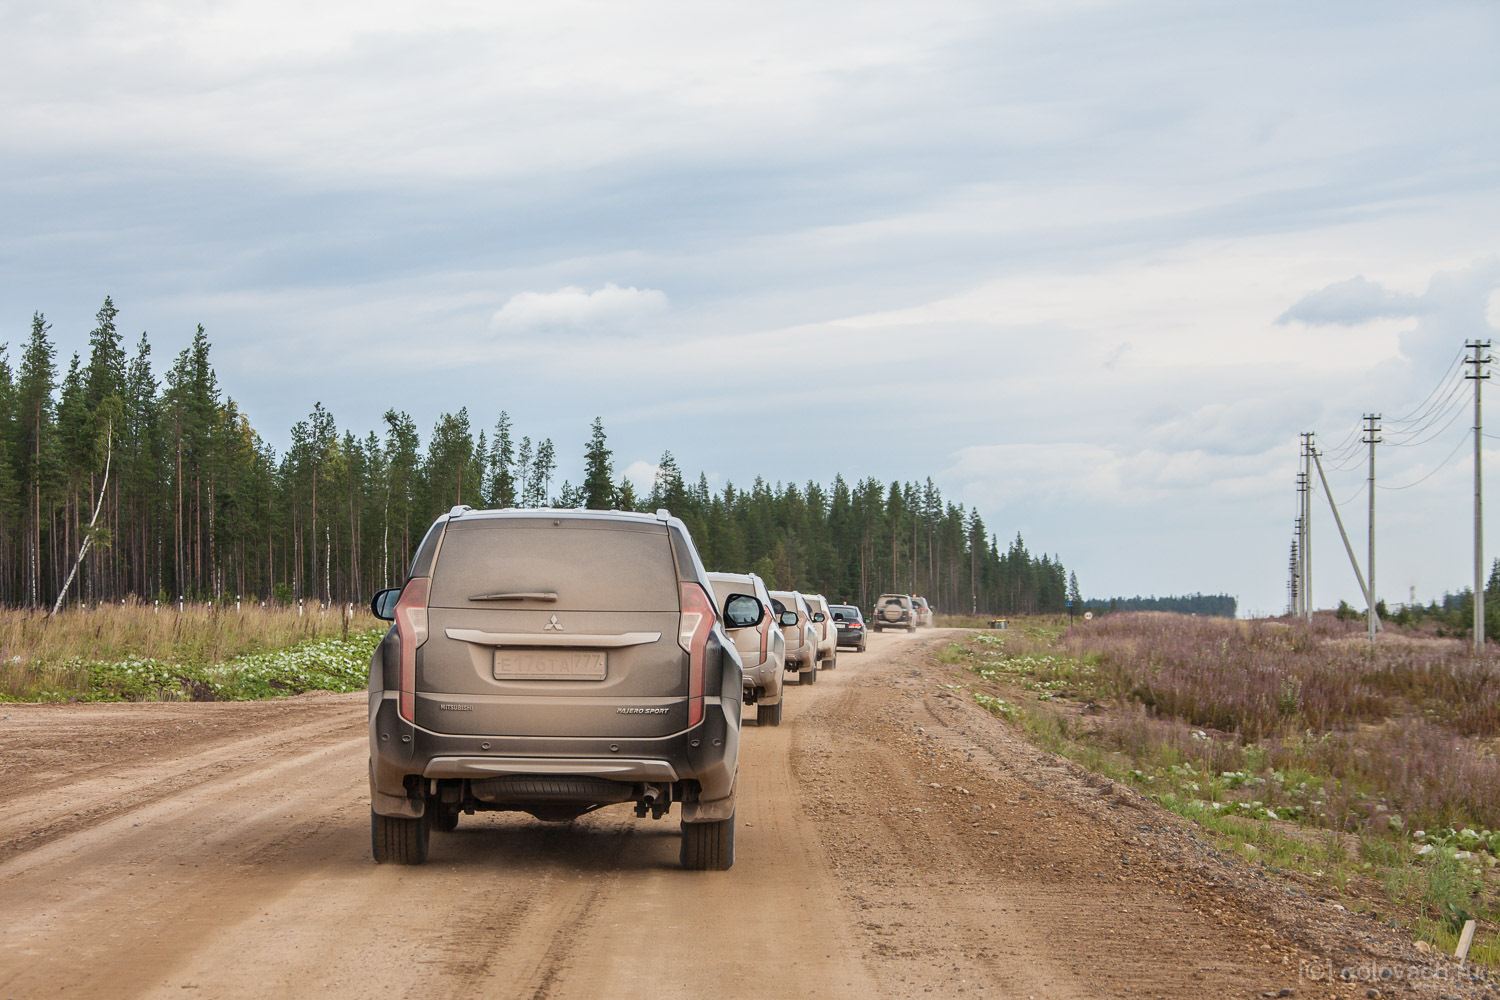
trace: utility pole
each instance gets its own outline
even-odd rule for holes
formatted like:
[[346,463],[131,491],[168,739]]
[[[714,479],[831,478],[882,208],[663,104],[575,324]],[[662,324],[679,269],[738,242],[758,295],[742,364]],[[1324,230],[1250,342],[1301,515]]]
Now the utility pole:
[[1298,524],[1298,530],[1292,536],[1292,558],[1287,565],[1287,593],[1291,601],[1287,605],[1292,613],[1293,619],[1302,614],[1302,596],[1301,591],[1298,587],[1298,535],[1302,535],[1302,526]]
[[1303,616],[1306,600],[1303,579],[1302,543],[1303,527],[1303,519],[1299,516],[1295,521],[1295,535],[1294,548],[1295,558],[1293,575],[1294,583],[1294,617],[1299,618]]
[[1473,636],[1475,655],[1482,654],[1485,642],[1485,597],[1483,567],[1482,443],[1481,396],[1482,382],[1490,377],[1485,367],[1493,360],[1489,355],[1482,353],[1490,348],[1492,342],[1475,340],[1466,343],[1466,348],[1473,352],[1473,356],[1465,360],[1465,364],[1473,367],[1471,372],[1466,373],[1465,378],[1474,381],[1474,601]]
[[1294,616],[1300,614],[1298,579],[1299,570],[1298,555],[1299,548],[1296,534],[1294,534],[1289,557],[1289,613]]
[[1312,590],[1311,527],[1312,503],[1311,499],[1312,485],[1311,481],[1313,437],[1313,432],[1303,432],[1301,436],[1302,442],[1302,470],[1301,474],[1302,492],[1302,531],[1301,544],[1303,608],[1308,622],[1312,621],[1314,607]]
[[1378,616],[1376,611],[1375,528],[1375,447],[1383,439],[1379,436],[1381,416],[1377,414],[1367,414],[1363,417],[1364,431],[1361,441],[1369,446],[1369,472],[1368,481],[1369,503],[1368,550],[1367,563],[1369,584],[1367,596],[1367,623],[1369,638],[1373,647],[1378,627]]

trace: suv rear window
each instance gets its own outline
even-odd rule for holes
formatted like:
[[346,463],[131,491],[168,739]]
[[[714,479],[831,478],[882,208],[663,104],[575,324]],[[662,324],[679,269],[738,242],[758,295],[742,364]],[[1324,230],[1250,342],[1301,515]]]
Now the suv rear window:
[[[564,519],[559,526],[546,519],[478,519],[450,521],[434,569],[430,603],[431,607],[592,611],[679,611],[677,571],[667,530],[652,526]],[[469,601],[475,594],[553,592],[559,596],[556,602],[518,601]]]

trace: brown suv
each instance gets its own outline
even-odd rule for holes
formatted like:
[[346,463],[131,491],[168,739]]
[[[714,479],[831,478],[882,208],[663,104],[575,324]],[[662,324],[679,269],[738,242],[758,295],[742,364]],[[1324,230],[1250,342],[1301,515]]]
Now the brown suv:
[[[372,840],[375,861],[417,864],[426,859],[430,829],[453,830],[462,812],[520,810],[543,820],[565,822],[605,805],[634,802],[637,816],[662,817],[674,801],[681,804],[683,866],[725,870],[733,863],[735,798],[742,692],[741,662],[721,623],[711,585],[683,522],[661,510],[654,515],[572,510],[475,511],[459,506],[436,520],[421,544],[404,588],[377,593],[371,610],[394,623],[372,657],[370,681]],[[731,600],[725,610],[737,627],[754,627],[765,613],[758,600]]]

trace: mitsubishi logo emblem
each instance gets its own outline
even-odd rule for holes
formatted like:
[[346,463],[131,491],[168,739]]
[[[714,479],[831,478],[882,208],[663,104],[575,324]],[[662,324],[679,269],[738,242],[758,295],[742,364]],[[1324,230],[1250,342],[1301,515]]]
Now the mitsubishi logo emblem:
[[551,630],[562,631],[563,627],[558,621],[557,617],[555,614],[550,617],[550,621],[544,625],[544,631]]

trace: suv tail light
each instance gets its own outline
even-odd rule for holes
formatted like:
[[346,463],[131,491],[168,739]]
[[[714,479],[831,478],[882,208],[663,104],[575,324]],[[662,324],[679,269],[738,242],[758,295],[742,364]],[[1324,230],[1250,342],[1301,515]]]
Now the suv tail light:
[[703,719],[706,666],[706,644],[715,621],[715,607],[697,583],[683,582],[680,586],[680,607],[679,646],[690,655],[689,674],[689,699],[688,726],[697,725]]
[[761,663],[765,664],[768,654],[769,637],[772,626],[771,621],[772,611],[770,607],[765,607],[765,610],[760,627],[761,642],[760,645],[760,655]]
[[415,672],[416,651],[428,638],[428,610],[427,605],[431,578],[421,577],[409,580],[399,597],[395,612],[395,622],[398,633],[400,653],[400,669],[398,710],[401,717],[409,722],[414,722]]

